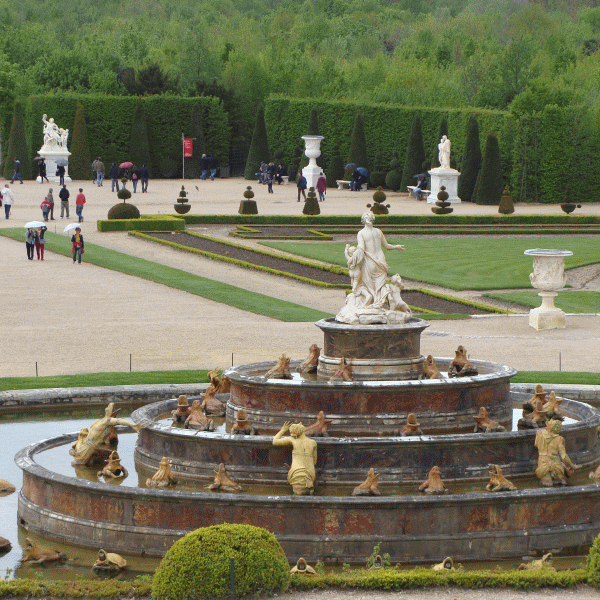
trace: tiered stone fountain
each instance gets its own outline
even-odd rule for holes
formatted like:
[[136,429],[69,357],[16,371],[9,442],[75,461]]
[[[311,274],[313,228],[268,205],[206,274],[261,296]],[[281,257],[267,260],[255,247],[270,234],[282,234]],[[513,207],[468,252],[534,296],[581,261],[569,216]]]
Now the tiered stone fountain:
[[[51,472],[36,463],[36,453],[76,440],[76,434],[43,441],[20,452],[16,458],[25,475],[19,501],[19,520],[30,531],[71,543],[114,551],[163,555],[175,540],[194,528],[225,522],[249,523],[267,528],[277,536],[290,560],[363,562],[377,543],[396,562],[433,561],[449,556],[459,560],[523,556],[553,548],[576,548],[590,544],[600,530],[599,485],[576,485],[560,488],[541,488],[533,475],[536,465],[535,430],[509,431],[513,408],[528,397],[510,392],[510,379],[517,372],[510,367],[472,359],[475,375],[453,378],[419,379],[424,361],[420,348],[420,333],[429,325],[402,309],[398,291],[377,276],[376,268],[387,273],[380,247],[395,249],[373,229],[370,212],[358,240],[358,264],[349,261],[353,290],[338,318],[317,322],[325,338],[314,378],[298,374],[299,361],[290,362],[291,380],[265,377],[274,363],[258,363],[229,368],[230,393],[227,402],[226,428],[229,432],[242,408],[260,435],[242,435],[177,428],[163,418],[177,408],[177,399],[154,403],[135,412],[132,419],[143,424],[134,454],[140,483],[168,456],[174,477],[201,492],[122,487],[93,482]],[[321,410],[331,422],[327,437],[317,438],[316,486],[313,496],[294,496],[286,482],[290,450],[273,445],[273,435],[287,421],[313,422]],[[570,458],[586,472],[600,463],[600,446],[597,435],[600,413],[587,405],[564,399],[560,410],[573,420],[561,430]],[[221,462],[231,478],[243,486],[240,493],[215,493],[205,490]],[[450,494],[428,497],[416,491],[433,466],[438,466]],[[499,465],[519,490],[493,493],[485,491],[491,465]],[[468,434],[481,407],[486,407],[491,418],[506,426],[508,432]],[[351,496],[352,489],[363,481],[372,467],[379,476],[379,496]],[[397,432],[413,412],[425,434],[402,438]],[[343,363],[350,363],[351,380],[332,378]],[[436,359],[440,371],[451,370],[451,359]],[[372,299],[387,295],[386,305],[374,308]]]

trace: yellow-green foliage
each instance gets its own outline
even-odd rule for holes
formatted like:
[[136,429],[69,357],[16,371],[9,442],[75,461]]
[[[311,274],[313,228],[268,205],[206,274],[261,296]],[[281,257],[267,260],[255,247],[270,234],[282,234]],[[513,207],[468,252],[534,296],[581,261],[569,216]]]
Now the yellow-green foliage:
[[588,555],[586,567],[588,574],[588,582],[596,587],[600,587],[600,535],[595,538]]
[[121,581],[114,579],[109,580],[69,581],[57,581],[45,580],[41,581],[29,579],[0,580],[0,598],[13,597],[46,597],[51,596],[55,598],[112,598],[138,596],[146,596],[150,593],[151,577],[139,577],[132,581]]
[[275,536],[264,529],[250,525],[224,524],[201,528],[188,534],[174,544],[162,560],[154,576],[152,587],[152,597],[157,600],[218,599],[230,594],[230,557],[235,558],[235,598],[262,592],[283,592],[288,587],[290,578],[288,561]]

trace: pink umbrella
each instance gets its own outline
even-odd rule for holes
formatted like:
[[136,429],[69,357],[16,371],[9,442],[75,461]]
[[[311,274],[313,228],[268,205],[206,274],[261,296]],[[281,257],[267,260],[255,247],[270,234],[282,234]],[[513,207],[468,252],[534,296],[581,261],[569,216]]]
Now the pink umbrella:
[[133,166],[133,163],[128,161],[124,162],[119,165],[120,168],[125,169],[129,168]]

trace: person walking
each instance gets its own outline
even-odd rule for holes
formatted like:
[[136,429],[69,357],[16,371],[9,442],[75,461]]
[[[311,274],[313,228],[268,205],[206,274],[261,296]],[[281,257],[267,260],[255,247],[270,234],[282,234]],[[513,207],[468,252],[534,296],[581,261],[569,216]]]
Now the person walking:
[[322,171],[316,183],[316,188],[318,192],[319,196],[319,201],[323,202],[325,199],[325,194],[327,186],[326,179]]
[[2,199],[4,203],[5,215],[5,219],[9,219],[10,214],[12,205],[14,201],[14,197],[12,192],[9,187],[8,182],[2,192]]
[[306,193],[305,191],[307,187],[307,182],[306,178],[302,175],[302,170],[299,170],[297,182],[298,194],[298,202],[300,202],[301,195],[303,196],[305,201],[306,201]]
[[55,204],[53,196],[53,188],[49,188],[49,193],[48,191],[47,199],[50,205],[50,220],[55,220],[53,214]]
[[137,186],[140,176],[140,172],[138,168],[134,165],[132,168],[131,178],[133,187],[133,192],[136,193]]
[[93,162],[92,164],[92,168],[93,178],[92,180],[94,183],[97,182],[97,168],[98,158],[96,158]]
[[104,178],[105,178],[105,166],[103,162],[102,161],[101,157],[98,157],[96,165],[96,179],[97,185],[98,187],[102,187]]
[[209,156],[209,160],[210,176],[211,180],[214,180],[216,175],[217,168],[219,167],[219,162],[217,158],[217,157],[212,154]]
[[44,234],[47,230],[47,227],[44,226],[37,229],[34,233],[35,247],[38,260],[44,260],[44,251],[45,243]]
[[47,177],[47,168],[46,163],[44,158],[42,158],[39,162],[38,166],[39,170],[40,184],[44,184],[44,178],[48,184],[50,182],[49,181]]
[[82,188],[79,188],[79,193],[76,198],[76,213],[78,216],[78,222],[83,222],[84,219],[82,215],[83,206],[86,202],[85,196],[84,196]]
[[27,255],[28,260],[33,260],[34,255],[35,241],[35,234],[32,228],[29,228],[26,233],[26,241],[25,239]]
[[59,192],[59,196],[61,200],[61,219],[63,218],[65,211],[67,219],[69,218],[69,201],[70,193],[64,183]]
[[10,182],[11,184],[14,183],[15,179],[19,179],[20,183],[23,184],[23,181],[21,175],[21,165],[20,161],[16,158],[14,160],[14,171],[13,176]]
[[40,206],[41,210],[42,210],[43,220],[47,222],[48,221],[48,217],[50,210],[50,204],[46,196],[42,202]]
[[115,185],[117,193],[119,190],[119,185],[118,181],[119,175],[119,169],[114,161],[109,170],[109,176],[111,179],[111,192],[115,192]]
[[76,259],[81,265],[81,257],[84,252],[84,242],[83,237],[81,234],[81,228],[77,227],[74,234],[71,239],[72,243],[72,250],[73,262],[75,265]]
[[208,158],[206,154],[202,154],[200,161],[201,169],[201,179],[205,180],[207,179],[207,175],[210,164],[209,158]]
[[58,175],[59,179],[59,183],[60,185],[64,185],[64,179],[66,171],[64,165],[58,165],[57,168],[56,174]]
[[142,193],[147,193],[149,174],[148,170],[145,164],[143,164],[143,165],[139,172],[141,183],[142,189]]

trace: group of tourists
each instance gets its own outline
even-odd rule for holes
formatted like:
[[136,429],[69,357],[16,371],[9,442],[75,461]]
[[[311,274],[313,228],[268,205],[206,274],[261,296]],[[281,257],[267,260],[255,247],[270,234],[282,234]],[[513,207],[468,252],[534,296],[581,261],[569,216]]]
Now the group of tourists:
[[206,155],[208,154],[203,153],[200,160],[201,170],[201,179],[206,180],[210,173],[210,179],[214,180],[216,176],[217,170],[219,166],[219,162],[217,158],[214,154]]

